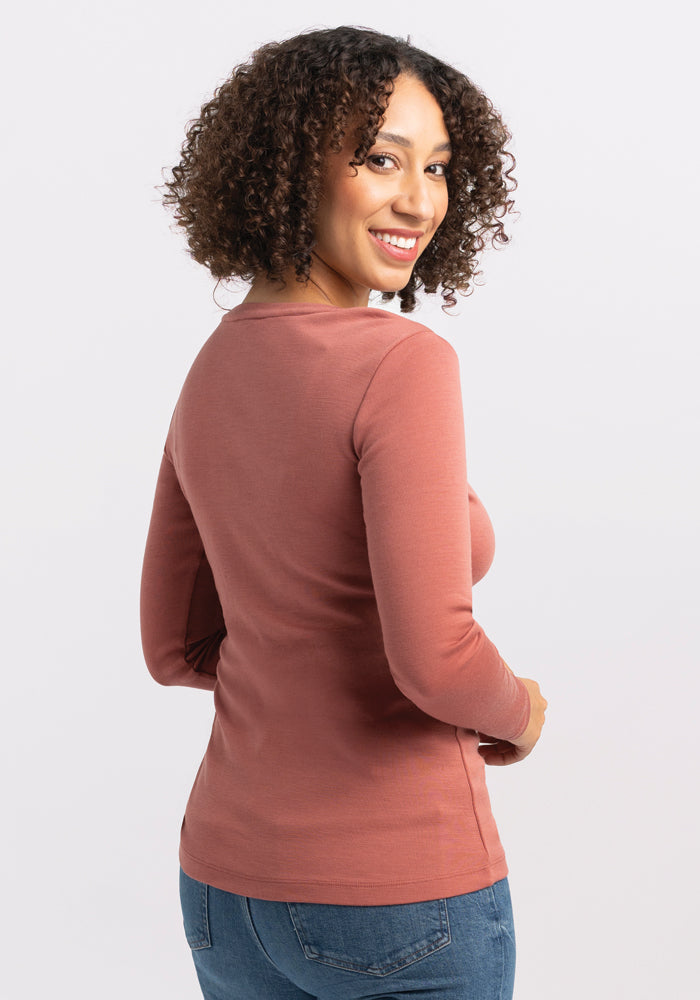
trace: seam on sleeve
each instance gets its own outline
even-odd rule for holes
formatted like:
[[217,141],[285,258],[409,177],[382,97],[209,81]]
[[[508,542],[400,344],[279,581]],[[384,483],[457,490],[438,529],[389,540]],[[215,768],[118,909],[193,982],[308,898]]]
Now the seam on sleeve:
[[385,360],[392,352],[412,338],[426,333],[430,334],[447,344],[453,351],[455,350],[452,344],[444,338],[437,334],[429,328],[425,327],[415,331],[402,338],[387,349],[380,359],[370,377],[360,400],[352,423],[351,438],[354,454],[358,457],[355,439],[355,434],[356,422],[367,394],[379,369]]

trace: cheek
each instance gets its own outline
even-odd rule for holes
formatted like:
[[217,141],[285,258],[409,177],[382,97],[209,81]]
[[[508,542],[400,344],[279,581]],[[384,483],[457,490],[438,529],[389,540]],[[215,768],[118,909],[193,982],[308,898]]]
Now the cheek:
[[375,182],[373,175],[361,170],[356,176],[345,176],[337,181],[333,194],[334,205],[337,213],[341,214],[344,222],[353,221],[363,221],[371,217],[383,204],[381,182]]
[[336,185],[331,196],[326,199],[322,215],[320,229],[326,236],[337,239],[340,234],[347,234],[348,223],[352,218],[355,207],[352,190],[345,185]]
[[366,166],[350,167],[349,162],[354,152],[353,145],[348,141],[342,153],[331,156],[325,168],[321,187],[322,195],[328,215],[332,217],[333,225],[338,225],[338,215],[344,216],[344,222],[370,217],[386,199],[386,177],[376,175]]
[[446,189],[439,199],[436,205],[436,217],[438,220],[438,225],[442,223],[447,212],[449,201]]

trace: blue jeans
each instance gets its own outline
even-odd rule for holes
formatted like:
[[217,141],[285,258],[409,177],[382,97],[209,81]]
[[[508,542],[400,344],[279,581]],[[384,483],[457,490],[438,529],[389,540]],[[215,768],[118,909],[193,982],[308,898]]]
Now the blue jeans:
[[180,894],[186,935],[205,1000],[352,1000],[407,997],[411,1000],[512,1000],[516,949],[508,879],[476,892],[424,902],[381,906],[356,906],[265,901],[233,894],[190,878],[180,868]]

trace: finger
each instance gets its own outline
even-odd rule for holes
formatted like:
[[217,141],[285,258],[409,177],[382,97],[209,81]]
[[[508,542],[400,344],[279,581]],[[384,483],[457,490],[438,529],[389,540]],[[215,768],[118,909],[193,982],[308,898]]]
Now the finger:
[[479,746],[478,751],[487,765],[494,766],[505,766],[521,761],[526,755],[519,748],[515,747],[511,744],[501,742],[492,746],[488,745]]
[[514,762],[511,758],[511,755],[507,752],[503,752],[499,753],[495,752],[490,752],[482,755],[486,765],[491,766],[505,766]]
[[478,750],[479,754],[488,762],[492,759],[497,759],[502,757],[512,751],[515,748],[510,744],[503,741],[496,741],[491,744],[483,744],[479,745]]

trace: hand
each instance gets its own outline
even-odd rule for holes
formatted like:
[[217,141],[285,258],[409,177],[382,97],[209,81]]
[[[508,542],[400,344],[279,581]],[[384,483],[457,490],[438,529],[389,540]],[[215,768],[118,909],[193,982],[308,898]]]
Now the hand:
[[545,719],[545,712],[548,704],[542,695],[537,682],[529,679],[519,678],[527,688],[530,700],[530,715],[527,727],[523,733],[512,741],[499,740],[480,734],[481,744],[478,749],[486,764],[501,766],[518,762],[530,754],[539,739]]

